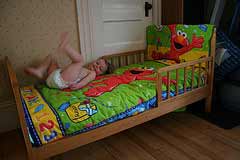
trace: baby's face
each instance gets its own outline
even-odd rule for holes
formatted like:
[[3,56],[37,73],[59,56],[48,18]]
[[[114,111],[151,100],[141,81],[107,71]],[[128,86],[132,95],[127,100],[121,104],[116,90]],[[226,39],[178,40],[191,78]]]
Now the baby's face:
[[89,65],[89,69],[96,72],[97,75],[100,75],[106,72],[107,71],[107,67],[108,67],[105,60],[103,59],[99,59],[95,61]]

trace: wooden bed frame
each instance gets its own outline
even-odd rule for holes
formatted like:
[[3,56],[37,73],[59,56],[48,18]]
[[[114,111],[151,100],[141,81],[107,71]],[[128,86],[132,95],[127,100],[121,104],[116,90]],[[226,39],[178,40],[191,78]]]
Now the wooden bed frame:
[[[165,67],[158,70],[157,77],[157,93],[158,100],[157,107],[154,108],[137,115],[121,120],[115,122],[90,131],[73,136],[66,137],[62,139],[43,145],[39,147],[32,147],[28,134],[26,122],[24,117],[24,113],[19,90],[19,84],[14,71],[7,57],[5,58],[5,62],[7,66],[8,71],[9,79],[11,83],[12,90],[14,94],[16,103],[21,126],[27,150],[28,157],[30,160],[43,159],[47,159],[51,157],[68,151],[78,147],[104,138],[120,132],[127,129],[143,123],[168,113],[202,99],[206,98],[205,108],[206,112],[211,112],[212,90],[213,86],[214,66],[216,35],[215,30],[211,40],[211,52],[209,57],[193,61]],[[186,72],[184,74],[184,93],[178,96],[178,86],[176,89],[176,96],[170,98],[170,83],[168,79],[167,99],[163,101],[161,96],[162,90],[162,73],[166,71],[169,78],[169,72],[176,69],[176,79],[179,79],[178,71],[180,68],[184,68],[184,72],[187,68],[192,67],[192,73],[194,70],[194,66],[198,65],[201,66],[204,62],[207,65],[206,69],[207,75],[206,82],[204,86],[200,86],[200,75],[198,82],[198,87],[194,89],[192,85],[192,90],[188,91],[186,89]],[[106,56],[103,57],[112,63],[115,67],[118,67],[134,63],[143,62],[145,58],[144,49],[136,51]],[[193,76],[192,79],[193,82]]]

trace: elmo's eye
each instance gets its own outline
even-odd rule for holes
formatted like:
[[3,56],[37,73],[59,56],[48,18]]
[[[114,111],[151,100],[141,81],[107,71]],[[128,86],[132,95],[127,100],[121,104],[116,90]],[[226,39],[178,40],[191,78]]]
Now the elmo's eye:
[[182,35],[182,33],[179,29],[177,32],[178,37],[180,35]]
[[185,38],[187,38],[187,34],[184,32],[183,31],[182,36]]

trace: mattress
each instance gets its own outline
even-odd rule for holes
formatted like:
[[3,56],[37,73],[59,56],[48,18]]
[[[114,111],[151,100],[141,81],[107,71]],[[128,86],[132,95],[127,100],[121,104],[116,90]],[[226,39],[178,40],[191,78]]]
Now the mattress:
[[[147,61],[142,64],[134,64],[116,69],[113,74],[101,76],[98,77],[93,81],[81,89],[76,91],[52,89],[48,88],[46,85],[30,86],[26,86],[21,89],[22,102],[24,107],[25,117],[27,123],[29,135],[32,145],[37,147],[62,138],[66,136],[73,136],[108,124],[132,116],[139,114],[156,106],[157,101],[156,96],[156,69],[163,67],[167,65],[154,61]],[[183,94],[184,72],[181,68],[179,71],[179,80],[178,84],[179,90],[179,94]],[[187,90],[191,90],[192,77],[190,68],[186,80]],[[162,85],[162,98],[166,100],[167,94],[167,88],[165,84]],[[175,96],[176,86],[172,82],[170,89],[170,96]],[[197,87],[198,77],[199,74],[195,71],[194,76],[194,87]],[[171,82],[176,80],[176,73],[174,71],[170,73]],[[203,76],[201,78],[201,86],[204,82]],[[162,78],[166,80],[164,73]]]

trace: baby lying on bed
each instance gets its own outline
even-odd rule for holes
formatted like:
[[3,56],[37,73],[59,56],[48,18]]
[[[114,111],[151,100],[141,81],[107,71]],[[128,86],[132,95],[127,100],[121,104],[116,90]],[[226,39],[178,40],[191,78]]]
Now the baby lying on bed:
[[65,52],[68,56],[71,59],[72,63],[63,68],[60,68],[54,58],[53,54],[48,55],[43,61],[41,64],[36,67],[29,67],[25,68],[25,72],[30,75],[35,77],[41,80],[45,80],[47,85],[51,88],[55,88],[62,89],[69,88],[72,90],[76,90],[81,88],[87,84],[91,81],[94,80],[97,75],[99,75],[103,74],[108,71],[109,65],[104,59],[98,59],[95,61],[91,63],[85,68],[83,67],[84,63],[82,55],[71,47],[68,42],[68,34],[66,33],[62,33],[60,39],[60,43],[57,50],[59,52],[56,54],[61,54],[61,52]]

